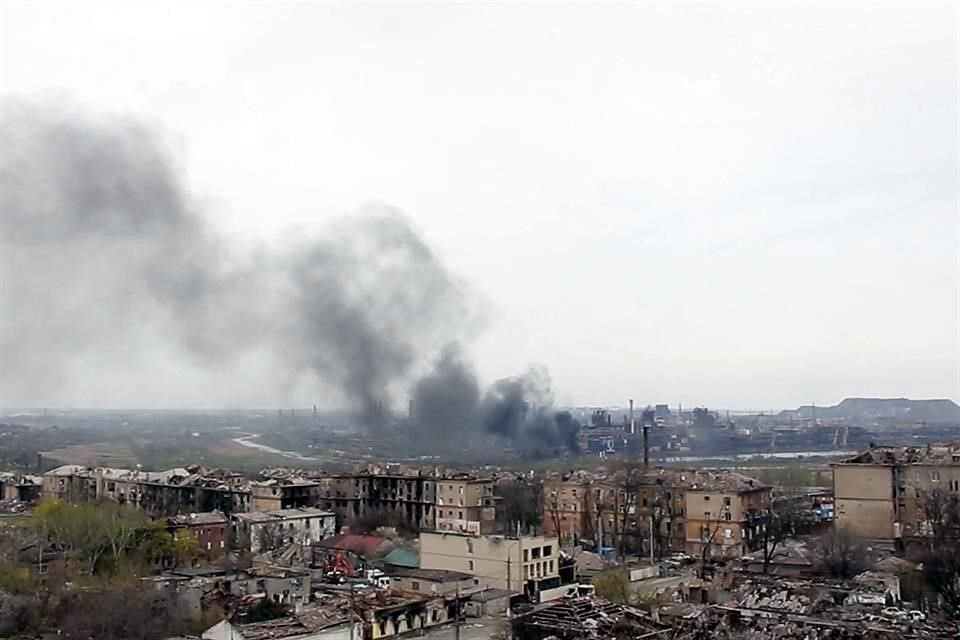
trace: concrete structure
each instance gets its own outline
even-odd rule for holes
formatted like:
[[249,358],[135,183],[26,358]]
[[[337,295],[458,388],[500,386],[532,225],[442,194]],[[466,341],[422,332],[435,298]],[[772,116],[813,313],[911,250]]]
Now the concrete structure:
[[960,441],[954,443],[921,447],[873,447],[832,466],[835,509],[835,524],[858,536],[873,539],[908,541],[933,536],[939,523],[933,520],[925,507],[933,501],[938,501],[945,505],[960,499]]
[[314,508],[302,508],[262,512],[241,513],[233,515],[233,539],[240,548],[255,553],[277,549],[288,544],[311,545],[336,534],[336,515],[332,512]]
[[494,533],[495,528],[495,509],[493,492],[494,484],[492,480],[475,478],[464,474],[459,476],[438,478],[436,482],[436,530],[478,534]]
[[708,544],[707,554],[712,557],[740,557],[760,544],[761,527],[771,503],[772,488],[740,474],[730,473],[719,475],[706,473],[702,475],[697,473],[685,492],[685,527],[688,553],[701,555]]
[[435,528],[436,478],[418,473],[397,473],[379,469],[373,469],[359,473],[320,477],[320,506],[336,513],[342,523],[347,524],[366,517],[380,515],[400,516],[418,529]]
[[564,543],[585,539],[592,541],[595,547],[610,547],[648,555],[652,538],[655,553],[681,552],[699,553],[709,533],[712,553],[716,555],[740,555],[754,546],[761,513],[770,504],[771,488],[743,475],[728,471],[653,469],[637,468],[608,475],[597,475],[582,471],[562,476],[548,477],[544,482],[543,522],[545,534],[559,537]]
[[361,622],[355,622],[352,630],[350,622],[339,622],[327,627],[316,629],[302,622],[294,615],[276,620],[247,624],[234,624],[224,620],[205,631],[201,636],[202,640],[359,640],[363,638]]
[[166,520],[168,529],[176,539],[183,532],[190,532],[197,540],[207,562],[216,560],[229,551],[230,546],[229,535],[229,520],[222,512],[208,512],[185,514],[171,517]]
[[7,472],[0,472],[0,500],[25,503],[34,503],[40,499],[42,492],[42,477],[31,475]]
[[475,587],[473,574],[455,571],[432,569],[395,569],[388,571],[392,587],[403,591],[441,595],[454,595],[463,593]]
[[85,467],[78,465],[64,465],[43,474],[43,498],[76,503],[85,501],[110,500],[140,509],[153,517],[164,517],[186,513],[220,511],[228,514],[249,509],[250,491],[242,476],[223,470],[207,470],[197,466],[155,472],[105,467]]
[[252,502],[252,511],[270,511],[306,507],[315,507],[319,505],[321,496],[321,489],[319,481],[296,477],[280,479],[269,479],[265,481],[251,482],[250,486]]
[[556,538],[540,536],[524,536],[518,537],[487,535],[481,536],[449,532],[425,532],[420,535],[421,569],[442,569],[461,572],[471,575],[475,585],[515,591],[526,591],[533,594],[544,588],[559,585],[559,551]]

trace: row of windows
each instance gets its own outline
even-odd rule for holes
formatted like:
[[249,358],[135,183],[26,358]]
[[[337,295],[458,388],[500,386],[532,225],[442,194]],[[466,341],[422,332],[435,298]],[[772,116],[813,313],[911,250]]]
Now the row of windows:
[[539,562],[524,566],[524,578],[528,579],[550,575],[554,572],[554,561],[550,560],[545,562]]
[[542,547],[533,547],[530,549],[523,549],[523,561],[528,562],[531,558],[534,560],[540,559],[541,557],[546,558],[552,555],[552,545],[545,545]]

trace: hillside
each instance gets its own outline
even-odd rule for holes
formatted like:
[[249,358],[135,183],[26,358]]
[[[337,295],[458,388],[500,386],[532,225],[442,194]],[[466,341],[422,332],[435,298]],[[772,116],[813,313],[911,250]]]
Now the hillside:
[[797,418],[810,418],[814,413],[818,419],[869,419],[892,418],[913,421],[960,423],[960,406],[948,399],[913,400],[905,398],[847,398],[835,406],[822,406],[803,405],[792,411],[782,412]]

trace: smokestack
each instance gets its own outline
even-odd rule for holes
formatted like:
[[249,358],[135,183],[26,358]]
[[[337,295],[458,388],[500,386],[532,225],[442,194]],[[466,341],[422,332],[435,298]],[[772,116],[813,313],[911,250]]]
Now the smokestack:
[[647,409],[643,413],[642,419],[643,447],[643,464],[646,469],[649,465],[649,428],[651,423],[655,420],[653,412],[648,405]]
[[411,398],[408,403],[408,417],[412,422],[415,418],[415,399]]
[[643,461],[644,467],[649,467],[649,427],[645,420],[642,426],[643,436]]
[[634,401],[633,398],[629,399],[629,434],[635,434],[634,407]]

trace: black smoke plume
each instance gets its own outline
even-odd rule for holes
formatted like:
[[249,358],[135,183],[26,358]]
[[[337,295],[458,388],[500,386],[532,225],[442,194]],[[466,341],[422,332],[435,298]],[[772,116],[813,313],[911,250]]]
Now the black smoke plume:
[[[399,211],[374,205],[330,225],[324,233],[283,248],[242,251],[209,226],[156,135],[134,119],[98,116],[49,105],[7,103],[0,114],[0,400],[10,406],[55,402],[59,391],[82,386],[82,377],[101,375],[143,352],[148,360],[159,349],[195,366],[220,366],[252,352],[267,353],[279,373],[263,375],[264,384],[305,375],[310,386],[334,387],[370,422],[386,414],[392,389],[406,380],[418,358],[459,337],[469,315],[463,290]],[[284,194],[277,194],[276,207],[283,207]]]
[[554,410],[549,373],[542,367],[531,367],[524,375],[497,380],[482,396],[477,377],[456,346],[446,348],[431,373],[425,376],[415,385],[413,394],[416,423],[438,437],[435,443],[439,446],[457,442],[457,438],[479,429],[484,432],[508,441],[523,454],[530,457],[548,457],[564,451],[579,452],[578,435],[580,425],[569,412]]

